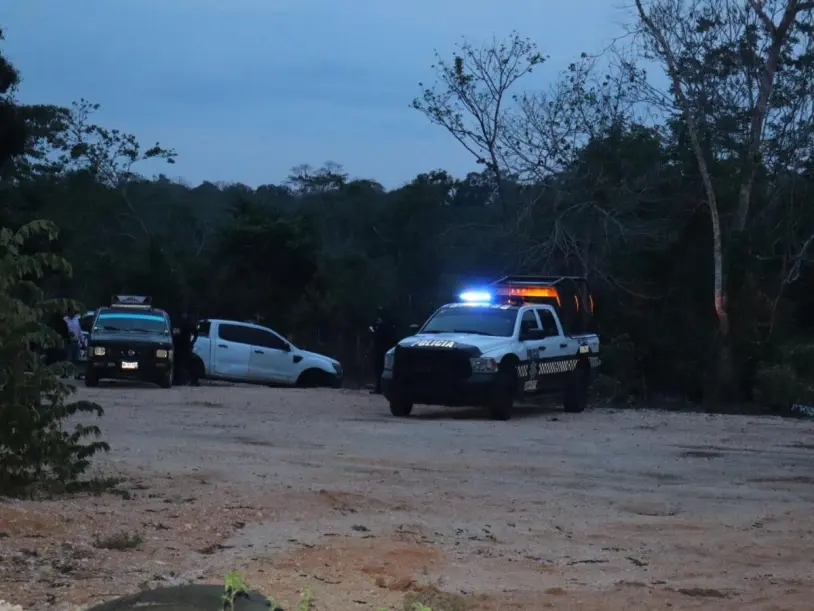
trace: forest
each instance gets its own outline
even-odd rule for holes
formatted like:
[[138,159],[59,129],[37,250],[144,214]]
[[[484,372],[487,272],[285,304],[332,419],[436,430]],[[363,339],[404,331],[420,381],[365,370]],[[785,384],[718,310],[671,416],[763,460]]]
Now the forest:
[[610,401],[652,401],[664,396],[704,404],[758,403],[777,410],[809,399],[814,371],[814,246],[814,5],[796,0],[637,0],[626,36],[601,54],[577,56],[562,74],[547,74],[546,89],[530,89],[531,76],[547,71],[548,52],[517,32],[491,41],[464,41],[451,56],[435,58],[435,81],[418,85],[404,112],[419,112],[470,152],[481,171],[457,178],[438,168],[389,191],[372,178],[350,178],[339,164],[295,167],[285,183],[258,186],[205,182],[196,186],[162,176],[141,175],[144,160],[176,161],[172,143],[144,144],[135,136],[95,122],[96,103],[81,99],[69,107],[18,102],[20,75],[26,71],[0,54],[0,248],[4,384],[17,369],[6,363],[18,357],[37,317],[67,299],[95,308],[117,293],[149,295],[172,315],[193,305],[201,316],[252,319],[290,335],[297,345],[339,357],[355,381],[367,378],[368,328],[379,305],[389,308],[405,333],[468,283],[509,273],[586,275],[592,285],[604,356],[598,389]]

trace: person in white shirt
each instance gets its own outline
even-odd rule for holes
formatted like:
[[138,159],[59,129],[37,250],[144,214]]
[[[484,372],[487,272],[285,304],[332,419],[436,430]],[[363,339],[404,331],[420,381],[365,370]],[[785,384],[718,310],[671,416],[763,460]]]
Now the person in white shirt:
[[83,337],[80,324],[80,318],[77,312],[73,310],[69,310],[64,318],[66,324],[70,335],[70,340],[67,346],[67,353],[68,361],[77,366],[79,361],[80,345]]

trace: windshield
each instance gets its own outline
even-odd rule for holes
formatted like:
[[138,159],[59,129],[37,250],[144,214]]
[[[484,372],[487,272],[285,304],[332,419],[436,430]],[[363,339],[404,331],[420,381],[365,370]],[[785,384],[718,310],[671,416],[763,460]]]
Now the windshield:
[[517,310],[513,308],[505,309],[497,307],[481,306],[457,306],[440,309],[425,325],[419,333],[468,333],[492,336],[509,337],[513,335],[517,314]]
[[93,332],[101,331],[157,333],[168,335],[169,331],[167,321],[163,316],[155,314],[117,313],[100,313],[95,322]]

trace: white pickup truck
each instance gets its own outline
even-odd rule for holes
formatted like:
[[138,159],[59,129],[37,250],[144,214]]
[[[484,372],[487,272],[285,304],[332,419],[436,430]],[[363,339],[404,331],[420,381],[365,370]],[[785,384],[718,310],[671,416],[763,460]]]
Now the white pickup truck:
[[[462,301],[440,307],[413,336],[402,340],[385,355],[382,389],[394,416],[408,417],[415,404],[462,406],[486,405],[493,420],[507,420],[510,416],[515,400],[524,396],[546,393],[560,393],[567,412],[582,412],[586,407],[589,385],[600,365],[598,335],[586,331],[586,321],[593,315],[593,300],[587,290],[579,291],[581,285],[572,278],[524,277],[507,277],[494,284],[491,290],[463,293]],[[565,328],[560,315],[564,303],[571,306],[573,324]]]
[[197,338],[194,344],[191,366],[199,378],[277,385],[321,386],[340,387],[342,382],[343,370],[339,361],[326,356],[300,349],[271,329],[250,323],[229,320],[207,319],[199,322],[197,328]]

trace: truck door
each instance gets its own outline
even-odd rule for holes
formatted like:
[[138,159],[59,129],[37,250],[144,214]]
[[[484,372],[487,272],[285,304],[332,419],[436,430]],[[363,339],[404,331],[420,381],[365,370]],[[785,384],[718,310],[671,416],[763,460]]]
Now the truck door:
[[252,339],[252,349],[249,362],[249,377],[253,380],[268,382],[285,383],[293,382],[292,377],[293,361],[290,345],[284,340],[271,330],[257,327],[253,327],[249,329]]
[[212,367],[213,349],[212,351],[213,342],[210,334],[212,323],[208,320],[201,320],[197,325],[196,329],[197,337],[194,342],[192,348],[193,354],[200,358],[204,365],[204,374],[209,375],[213,375]]
[[212,375],[219,377],[241,380],[248,379],[250,355],[252,348],[251,342],[252,340],[251,329],[243,325],[221,322],[217,324],[217,336],[212,354]]
[[546,339],[540,337],[541,325],[537,315],[533,309],[528,309],[521,314],[520,327],[518,338],[526,349],[527,361],[521,365],[528,368],[521,391],[525,393],[535,393],[546,389],[546,383],[541,374],[541,364],[546,357],[547,346],[545,344]]
[[550,307],[539,307],[536,308],[545,336],[543,343],[545,350],[543,354],[545,358],[541,366],[542,371],[541,376],[546,378],[546,387],[550,389],[560,389],[567,379],[575,364],[571,348],[572,342],[564,336],[561,324]]

